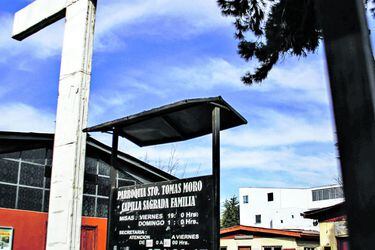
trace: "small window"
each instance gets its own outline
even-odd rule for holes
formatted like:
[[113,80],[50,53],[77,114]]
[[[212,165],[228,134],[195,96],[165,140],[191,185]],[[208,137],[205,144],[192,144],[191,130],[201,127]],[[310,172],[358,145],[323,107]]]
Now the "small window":
[[291,215],[292,218],[294,218],[294,215]]
[[304,247],[304,250],[315,250],[315,248],[313,247]]
[[281,223],[283,223],[283,220],[281,220]]
[[263,245],[262,250],[282,250],[282,246],[264,246]]
[[220,250],[227,250],[227,247],[226,246],[222,246],[221,245]]
[[272,192],[267,194],[268,198],[269,203],[270,201],[274,201],[274,196]]
[[255,223],[258,223],[256,224],[261,223],[261,215],[256,215],[255,218]]
[[243,202],[244,204],[248,204],[248,195],[244,195],[243,198]]

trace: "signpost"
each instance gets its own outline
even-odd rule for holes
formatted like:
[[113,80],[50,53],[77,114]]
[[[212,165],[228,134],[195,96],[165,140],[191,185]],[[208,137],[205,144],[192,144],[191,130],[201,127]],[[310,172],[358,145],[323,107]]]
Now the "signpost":
[[211,249],[213,241],[212,236],[212,217],[213,213],[208,204],[212,204],[212,176],[203,176],[194,178],[127,187],[118,188],[114,193],[114,203],[112,217],[113,229],[111,232],[112,238],[110,249],[122,249],[137,250],[153,248],[158,249],[168,248],[175,249]]
[[62,52],[59,86],[59,93],[56,118],[56,125],[54,142],[51,183],[51,188],[46,249],[80,249],[80,243],[82,200],[85,158],[86,136],[82,131],[86,126],[91,73],[94,27],[95,22],[96,0],[36,0],[15,14],[13,29],[13,39],[21,40],[33,34],[60,19],[65,17],[65,31]]
[[[91,127],[84,130],[86,132],[112,132],[113,137],[112,160],[112,167],[115,163],[119,136],[125,137],[140,146],[147,146],[186,140],[212,133],[212,175],[175,181],[124,188],[116,188],[115,179],[111,178],[111,192],[109,206],[108,228],[110,228],[107,240],[107,249],[139,250],[137,249],[162,249],[166,248],[192,250],[219,250],[220,244],[220,131],[248,123],[243,117],[220,97],[216,97],[185,100]],[[111,175],[115,176],[115,169],[111,168]]]

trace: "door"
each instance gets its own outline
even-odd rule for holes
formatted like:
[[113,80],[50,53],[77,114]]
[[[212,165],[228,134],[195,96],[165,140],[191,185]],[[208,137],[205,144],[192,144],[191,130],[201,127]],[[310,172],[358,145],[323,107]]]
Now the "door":
[[81,231],[81,240],[80,249],[83,250],[96,250],[97,248],[97,229],[96,227],[82,226]]

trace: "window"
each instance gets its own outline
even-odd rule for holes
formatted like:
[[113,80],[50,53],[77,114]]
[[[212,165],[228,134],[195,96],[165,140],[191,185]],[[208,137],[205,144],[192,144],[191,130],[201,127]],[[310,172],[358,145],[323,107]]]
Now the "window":
[[344,197],[342,187],[333,187],[331,188],[326,188],[322,189],[312,190],[312,199],[313,201],[326,200],[331,199],[342,198]]
[[[51,164],[52,153],[51,149],[41,148],[19,152],[0,154],[0,207],[21,209],[26,210],[48,212],[50,189]],[[107,213],[109,190],[109,173],[110,165],[96,158],[86,157],[85,172],[84,193],[83,198],[82,214],[86,216],[103,217],[107,217]],[[119,186],[126,186],[141,183],[131,175],[126,173],[119,173],[117,180]],[[95,178],[89,178],[88,174]]]
[[283,220],[279,221],[282,223],[283,223]]
[[261,223],[261,215],[255,215],[255,223],[258,223],[256,224]]
[[251,246],[238,246],[238,250],[251,250]]
[[244,195],[243,198],[243,202],[244,204],[248,204],[248,195]]
[[272,192],[270,193],[268,193],[267,196],[269,202],[272,201],[274,201],[274,196]]
[[291,215],[292,218],[294,218],[294,215]]
[[227,250],[227,247],[226,246],[222,246],[221,245],[220,250]]
[[313,247],[304,247],[304,250],[315,250],[315,248]]
[[282,246],[264,246],[263,245],[262,250],[282,250]]

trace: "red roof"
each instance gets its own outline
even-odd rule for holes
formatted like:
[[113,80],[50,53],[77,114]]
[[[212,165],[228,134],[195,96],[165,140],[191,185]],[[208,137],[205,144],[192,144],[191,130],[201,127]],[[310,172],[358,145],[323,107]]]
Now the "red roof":
[[260,235],[281,236],[285,236],[297,238],[301,238],[318,239],[319,237],[319,232],[311,231],[297,230],[275,229],[258,227],[238,225],[232,227],[221,229],[220,232],[221,238],[227,238],[228,236],[243,235]]

